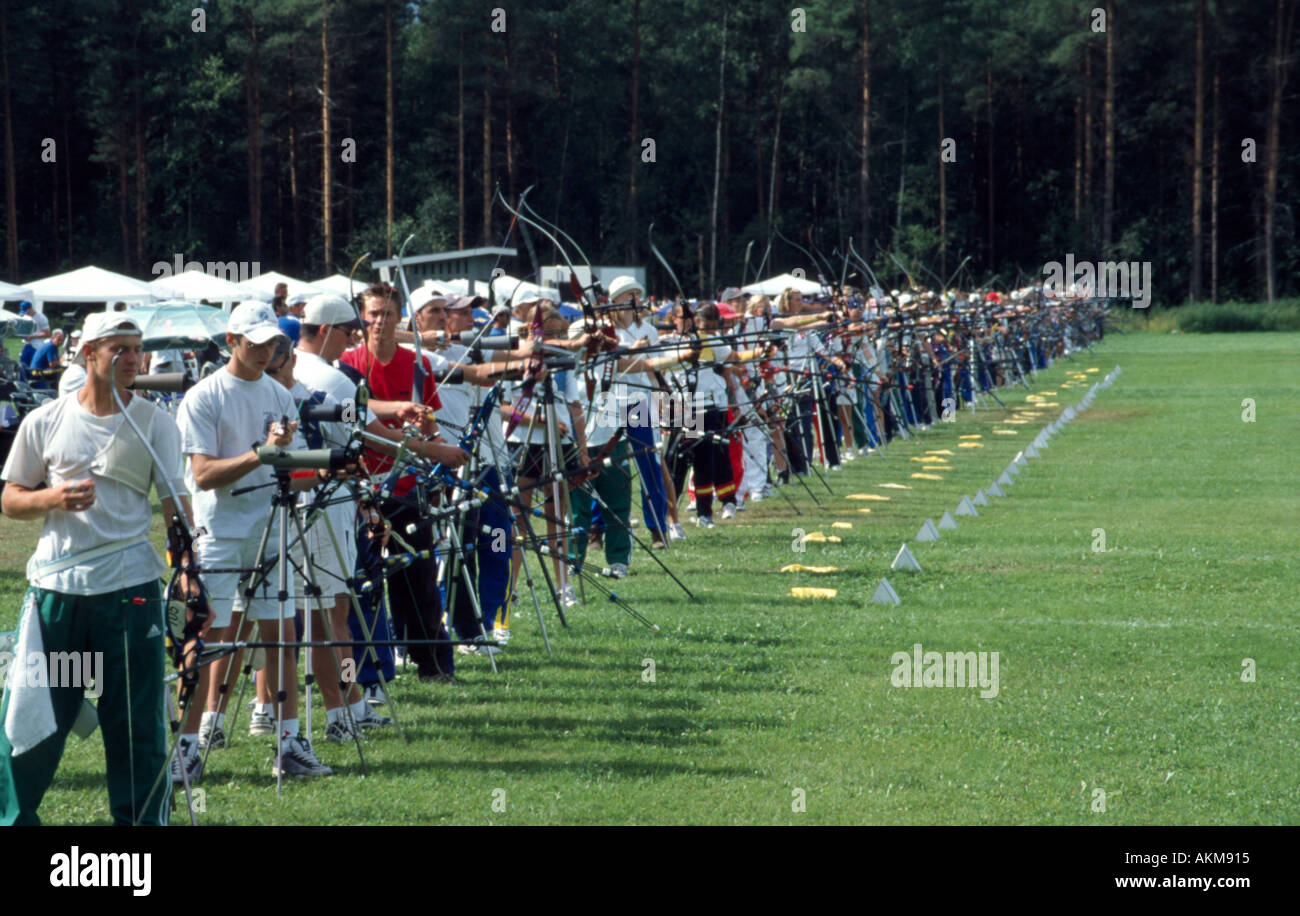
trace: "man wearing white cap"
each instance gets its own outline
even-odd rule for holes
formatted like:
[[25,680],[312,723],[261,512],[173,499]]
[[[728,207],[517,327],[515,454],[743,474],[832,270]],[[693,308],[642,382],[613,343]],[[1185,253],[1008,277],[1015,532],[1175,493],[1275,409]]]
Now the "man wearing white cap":
[[[0,721],[0,824],[37,824],[37,807],[54,776],[67,734],[81,711],[88,682],[93,677],[105,747],[111,811],[115,824],[167,824],[171,792],[149,793],[168,755],[163,675],[165,619],[159,578],[166,568],[148,539],[152,515],[149,492],[156,488],[167,519],[178,510],[169,494],[180,491],[180,434],[169,414],[128,390],[141,362],[141,330],[135,320],[101,312],[87,319],[80,355],[89,375],[77,393],[41,405],[25,417],[4,468],[3,513],[18,520],[45,519],[41,539],[26,569],[30,583],[19,628],[19,656],[10,668]],[[31,683],[33,659],[69,658],[94,660],[89,671],[80,665],[40,670],[40,683]],[[128,423],[114,398],[114,386],[132,422]],[[14,677],[25,668],[27,679]]]
[[[297,428],[295,403],[287,390],[264,373],[283,334],[271,306],[250,301],[233,309],[226,331],[232,359],[225,366],[197,384],[186,395],[179,414],[183,453],[190,459],[185,479],[193,500],[199,536],[195,540],[195,557],[212,604],[212,641],[232,641],[240,631],[243,613],[258,622],[262,641],[279,639],[280,608],[275,596],[277,576],[263,577],[253,597],[247,597],[241,579],[264,560],[258,554],[260,536],[270,516],[269,497],[274,480],[273,470],[260,462],[256,450],[261,444],[290,448]],[[269,651],[261,675],[280,685],[279,658],[284,659],[282,717],[277,723],[265,722],[280,733],[272,772],[303,778],[333,773],[318,760],[307,737],[298,736],[297,652]],[[224,659],[201,669],[197,696],[206,698],[208,735],[223,726],[227,671],[232,660]],[[202,770],[199,749],[200,706],[193,704],[182,727],[179,755],[193,780]],[[319,481],[314,475],[294,481],[294,489],[308,489]],[[295,639],[292,618],[285,621],[285,639]],[[179,765],[174,766],[173,781],[180,781]],[[258,710],[263,721],[269,719],[268,710]],[[277,529],[273,529],[269,543],[275,543]],[[257,488],[235,495],[234,489]],[[285,611],[294,612],[291,601]]]

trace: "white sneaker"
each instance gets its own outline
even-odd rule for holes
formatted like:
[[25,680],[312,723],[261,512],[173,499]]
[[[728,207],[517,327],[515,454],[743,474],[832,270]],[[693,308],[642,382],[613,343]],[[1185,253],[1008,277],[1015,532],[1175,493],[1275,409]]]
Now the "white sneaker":
[[249,735],[255,737],[275,734],[277,730],[274,714],[271,712],[260,712],[254,711],[250,720]]
[[722,512],[722,518],[725,520],[730,519],[734,519],[736,515],[736,508],[733,504],[724,504]]
[[[177,749],[173,755],[170,766],[171,780],[174,785],[183,785],[185,777],[192,785],[201,777],[203,769],[203,757],[198,748],[185,739],[180,739]],[[182,759],[186,775],[182,777]]]
[[226,737],[223,729],[218,725],[215,716],[201,722],[198,745],[200,749],[205,749],[210,746],[214,748],[224,748],[226,744]]
[[369,706],[381,706],[386,705],[388,698],[381,684],[375,683],[365,687],[365,699]]
[[671,525],[669,533],[670,540],[677,541],[682,541],[686,540],[686,536],[680,523],[675,523]]
[[841,457],[845,461],[853,461],[857,457],[853,449],[846,449]]
[[312,749],[309,741],[304,736],[297,736],[284,743],[284,748],[281,754],[277,755],[273,763],[272,776],[278,777],[282,774],[298,778],[308,778],[333,775],[332,769],[322,763]]
[[714,522],[710,516],[701,516],[696,519],[696,522],[699,527],[706,529],[711,529],[716,527]]
[[579,601],[572,585],[565,585],[560,594],[561,602],[567,609],[578,605]]
[[611,577],[615,579],[626,579],[629,573],[628,566],[622,563],[613,563],[610,568]]
[[498,627],[493,629],[493,639],[502,645],[502,647],[508,644],[511,637],[510,629]]
[[461,644],[457,646],[457,654],[468,655],[492,656],[500,653],[500,648],[496,646],[483,645],[477,644],[482,642],[482,636],[474,638],[474,644]]

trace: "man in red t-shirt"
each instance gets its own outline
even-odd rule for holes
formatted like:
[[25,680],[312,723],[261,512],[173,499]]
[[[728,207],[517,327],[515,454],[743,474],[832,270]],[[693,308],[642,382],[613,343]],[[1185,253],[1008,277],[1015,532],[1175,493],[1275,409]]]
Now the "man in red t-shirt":
[[[371,396],[369,407],[385,425],[398,430],[412,400],[415,360],[414,353],[398,346],[395,335],[400,318],[400,304],[395,290],[385,284],[369,288],[363,296],[362,318],[368,327],[366,345],[345,352],[339,361],[366,379]],[[442,610],[437,585],[432,521],[420,518],[416,509],[401,499],[414,485],[408,480],[394,488],[392,500],[381,508],[394,530],[405,532],[413,524],[415,533],[405,537],[413,552],[428,551],[429,559],[417,560],[389,579],[389,603],[399,639],[450,639],[442,622]],[[453,654],[450,645],[410,645],[408,655],[418,665],[420,680],[453,681]],[[437,443],[422,443],[419,452],[454,469],[468,460],[469,455],[457,446]],[[441,408],[431,367],[424,359],[420,403],[432,409]],[[393,465],[392,457],[367,449],[365,461],[372,474],[385,474]]]

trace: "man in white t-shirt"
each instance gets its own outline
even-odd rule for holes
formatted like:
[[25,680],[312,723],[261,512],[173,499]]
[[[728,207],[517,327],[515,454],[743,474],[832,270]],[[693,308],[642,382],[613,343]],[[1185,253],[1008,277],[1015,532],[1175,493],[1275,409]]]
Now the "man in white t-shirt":
[[[291,447],[297,427],[296,408],[288,390],[264,374],[282,332],[269,305],[250,301],[232,310],[226,339],[232,354],[228,364],[194,386],[185,396],[178,416],[184,454],[190,459],[185,479],[193,500],[199,535],[195,541],[195,557],[212,605],[212,640],[225,642],[238,638],[244,613],[259,623],[259,639],[270,642],[280,639],[280,604],[276,597],[278,570],[252,574],[257,581],[253,596],[246,595],[248,574],[275,557],[278,527],[272,524],[266,557],[258,555],[260,537],[269,520],[274,473],[257,455],[258,446]],[[284,688],[278,716],[270,720],[271,710],[258,709],[254,724],[259,733],[279,732],[273,774],[308,777],[333,774],[315,755],[308,738],[299,735],[296,651],[271,650],[261,675]],[[206,723],[193,707],[182,728],[180,746],[192,779],[201,772],[200,727],[206,724],[210,740],[224,724],[227,669],[239,667],[229,657],[202,669],[198,695],[206,697]],[[284,639],[294,640],[293,601],[285,604]],[[314,473],[292,482],[294,490],[308,489],[320,481]],[[278,665],[283,657],[283,680]]]
[[[88,319],[81,350],[89,375],[76,394],[42,404],[25,417],[3,470],[3,513],[19,520],[45,519],[40,541],[26,568],[30,584],[21,621],[18,658],[9,670],[0,721],[0,824],[37,824],[37,807],[53,778],[68,733],[81,710],[88,681],[93,678],[105,748],[111,810],[115,824],[167,824],[171,790],[150,793],[166,763],[167,737],[163,673],[165,621],[160,577],[166,568],[148,539],[152,515],[149,492],[156,488],[167,519],[178,511],[171,494],[180,492],[180,434],[167,413],[127,390],[141,363],[141,328],[131,319],[103,312]],[[36,684],[30,676],[36,657],[50,661],[48,680],[42,670]],[[55,659],[70,657],[90,664],[54,666]],[[131,421],[116,407],[115,386]],[[14,676],[26,668],[27,679]]]

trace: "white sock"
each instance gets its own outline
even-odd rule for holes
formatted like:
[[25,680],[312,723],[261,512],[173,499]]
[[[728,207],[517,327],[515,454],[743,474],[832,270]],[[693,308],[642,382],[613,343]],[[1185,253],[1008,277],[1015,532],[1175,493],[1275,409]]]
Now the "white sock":
[[299,733],[299,721],[297,717],[290,719],[286,719],[280,731],[282,745],[297,737]]
[[255,714],[266,714],[274,717],[274,705],[269,703],[266,704],[260,703],[255,704]]
[[217,717],[217,713],[212,711],[203,711],[201,718],[201,729],[208,727],[211,722]]
[[341,707],[331,708],[326,710],[327,716],[327,724],[332,724],[344,718],[344,707],[340,706]]
[[217,713],[217,728],[224,728],[225,713]]
[[369,715],[369,704],[363,699],[348,705],[354,720],[366,719]]

